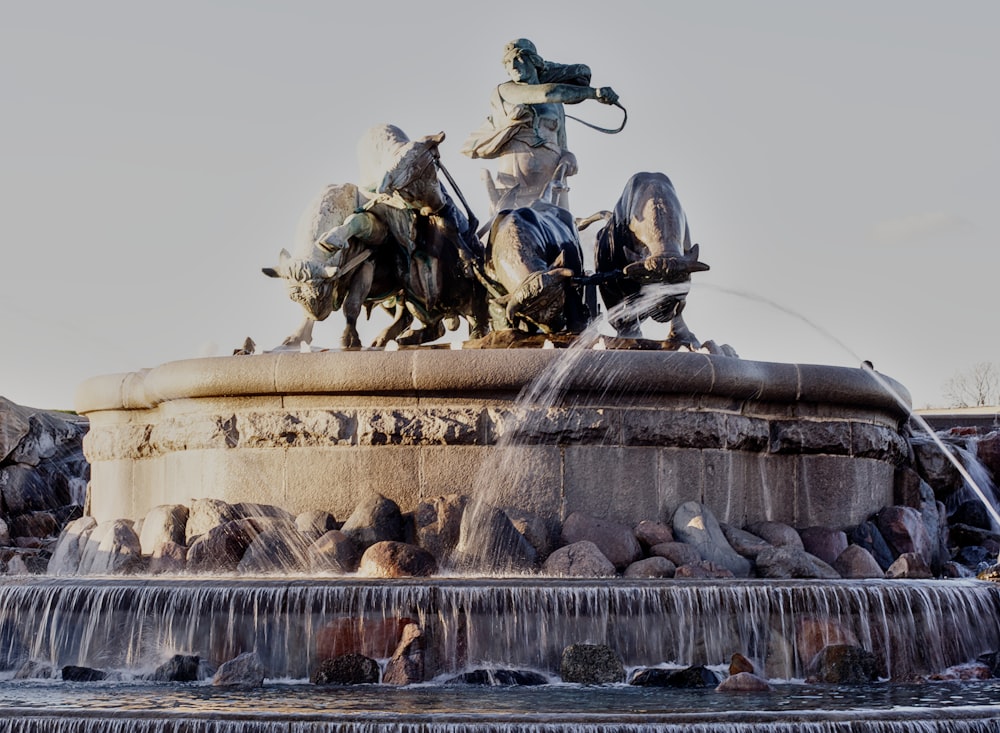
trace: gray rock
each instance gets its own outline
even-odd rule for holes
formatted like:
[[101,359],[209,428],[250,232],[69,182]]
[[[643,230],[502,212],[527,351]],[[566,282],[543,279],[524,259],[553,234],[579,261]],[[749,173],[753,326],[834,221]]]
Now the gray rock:
[[424,681],[425,671],[424,639],[420,627],[416,624],[408,624],[403,630],[400,642],[386,666],[383,676],[382,683],[392,685],[404,685],[418,683]]
[[674,577],[678,579],[723,579],[735,577],[731,570],[725,567],[709,561],[701,560],[676,567]]
[[356,543],[341,531],[337,530],[330,530],[308,547],[307,552],[308,565],[310,570],[316,572],[352,573],[356,571],[360,560],[361,554]]
[[637,561],[628,566],[623,575],[627,578],[667,578],[674,577],[676,570],[676,566],[670,561],[663,557],[656,556]]
[[295,518],[295,525],[300,532],[312,541],[315,541],[328,531],[338,529],[336,521],[333,515],[328,512],[320,510],[313,510],[300,513]]
[[702,559],[700,554],[696,548],[681,542],[676,542],[661,543],[650,548],[650,555],[657,556],[670,560],[677,567],[700,562]]
[[615,651],[606,645],[580,644],[572,644],[564,649],[560,664],[560,676],[564,682],[595,685],[622,683],[625,679],[625,671],[622,661]]
[[417,546],[401,542],[383,541],[370,546],[362,556],[358,571],[360,575],[367,577],[393,578],[412,577],[427,577],[437,573],[437,562],[429,552]]
[[48,566],[48,575],[74,575],[79,573],[82,556],[92,533],[98,524],[94,517],[86,516],[68,523],[61,534]]
[[189,513],[188,507],[180,504],[158,505],[148,512],[143,519],[141,531],[139,533],[141,546],[146,554],[152,554],[155,548],[166,542],[172,542],[181,545],[185,545],[187,540],[186,529]]
[[870,521],[866,521],[856,527],[850,534],[851,543],[863,547],[873,556],[878,564],[884,571],[891,565],[896,556],[893,552],[875,523]]
[[309,543],[307,539],[290,520],[278,520],[277,526],[269,526],[253,538],[242,555],[237,567],[238,572],[245,574],[286,574],[303,572],[309,565],[308,553]]
[[9,532],[13,538],[45,538],[59,535],[61,528],[59,522],[51,511],[35,511],[18,515],[10,519]]
[[542,565],[542,573],[551,576],[586,577],[613,577],[617,574],[615,567],[592,541],[583,540],[563,547],[552,553]]
[[11,537],[8,525],[1,517],[0,520],[0,546],[9,546],[11,543]]
[[212,681],[212,686],[235,687],[246,689],[262,687],[267,673],[256,652],[246,652],[222,664],[218,669]]
[[595,544],[603,555],[618,569],[622,570],[636,560],[642,558],[642,549],[633,531],[629,526],[610,520],[595,517],[579,512],[573,512],[565,520],[562,527],[562,540],[567,545],[586,540]]
[[237,511],[228,503],[221,500],[207,498],[209,499],[197,499],[192,502],[185,528],[185,544],[190,546],[195,538],[206,534],[215,528],[239,518]]
[[478,572],[525,572],[535,568],[538,559],[536,550],[515,527],[503,511],[482,503],[469,505],[463,513],[459,541],[454,554],[455,564],[462,568]]
[[678,507],[674,514],[672,522],[675,537],[684,542],[695,547],[703,559],[729,569],[735,577],[747,577],[751,569],[751,562],[734,551],[726,539],[717,520],[706,506],[697,502],[686,502]]
[[14,451],[20,443],[30,432],[30,425],[29,418],[32,411],[28,408],[20,406],[3,397],[0,397],[0,463],[4,462]]
[[760,551],[774,547],[770,543],[750,532],[730,526],[726,524],[721,524],[722,532],[734,550],[741,555],[751,560],[755,560]]
[[259,532],[258,520],[248,519],[240,519],[226,522],[213,528],[193,541],[188,548],[187,559],[187,569],[192,572],[235,572],[247,548]]
[[341,531],[362,548],[366,548],[378,542],[387,541],[402,541],[404,537],[404,522],[399,506],[393,501],[381,495],[373,495],[363,500],[341,527]]
[[832,564],[833,568],[845,579],[884,578],[884,572],[875,559],[867,550],[858,545],[849,545]]
[[59,472],[45,467],[34,467],[22,464],[14,464],[0,468],[0,494],[9,516],[35,511],[54,510],[71,503],[72,499],[69,482],[66,476]]
[[558,547],[559,532],[539,516],[531,512],[515,508],[508,507],[503,510],[514,527],[532,546],[539,557],[547,557]]
[[929,566],[933,560],[934,549],[929,535],[920,513],[911,507],[897,506],[885,507],[878,512],[876,519],[879,530],[896,554],[913,553],[919,554],[925,563]]
[[80,562],[79,574],[88,575],[128,574],[142,569],[142,558],[139,540],[129,520],[110,520],[99,524],[92,532]]
[[800,550],[804,549],[801,537],[797,531],[787,524],[771,521],[760,521],[745,527],[748,531],[776,547],[790,547]]
[[[960,492],[964,485],[964,481],[957,469],[936,443],[929,441],[911,441],[911,446],[913,450],[915,466],[918,473],[932,488],[936,497],[947,504],[950,497]],[[954,450],[950,446],[946,446],[948,450]]]
[[831,565],[849,545],[846,533],[837,529],[819,526],[804,528],[799,534],[803,544],[803,548],[806,552],[819,558],[826,563]]
[[760,578],[782,579],[803,578],[834,579],[841,578],[835,569],[820,559],[802,550],[786,546],[772,548],[759,553],[756,560],[757,573]]
[[176,542],[167,541],[161,543],[154,548],[148,563],[148,572],[155,575],[162,574],[180,574],[186,570],[188,548]]
[[899,556],[887,570],[885,574],[885,578],[912,579],[929,579],[933,577],[933,573],[922,556],[916,553],[904,553]]

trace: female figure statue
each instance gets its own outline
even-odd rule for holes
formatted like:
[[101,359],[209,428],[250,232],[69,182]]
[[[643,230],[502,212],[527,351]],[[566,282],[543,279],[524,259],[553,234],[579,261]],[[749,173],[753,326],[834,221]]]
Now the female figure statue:
[[610,87],[594,88],[590,86],[591,70],[584,64],[566,65],[545,61],[539,56],[533,43],[526,39],[518,39],[505,45],[503,62],[511,80],[500,84],[491,95],[491,114],[486,124],[470,136],[461,151],[473,158],[498,159],[499,165],[496,182],[485,173],[493,210],[525,206],[542,197],[564,208],[568,208],[565,177],[577,173],[576,157],[567,150],[563,104],[575,104],[591,98],[605,104],[615,104],[619,97]]

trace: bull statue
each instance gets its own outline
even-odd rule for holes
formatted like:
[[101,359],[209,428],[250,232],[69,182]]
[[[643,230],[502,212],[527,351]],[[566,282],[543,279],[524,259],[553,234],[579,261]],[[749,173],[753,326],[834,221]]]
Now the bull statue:
[[599,286],[603,301],[609,312],[609,320],[620,337],[635,338],[641,336],[641,322],[648,318],[661,323],[670,323],[670,341],[697,350],[701,345],[685,324],[682,315],[692,273],[709,270],[709,266],[698,259],[700,247],[691,244],[687,220],[671,180],[662,173],[639,172],[630,178],[607,223],[597,236],[595,248],[595,262],[597,273],[602,276]]
[[[437,179],[437,147],[443,139],[443,133],[411,141],[394,125],[380,125],[368,131],[359,145],[363,186],[329,186],[311,210],[294,256],[284,252],[277,268],[264,268],[264,274],[285,279],[290,297],[304,307],[306,318],[303,324],[284,341],[286,347],[311,342],[313,324],[342,306],[347,324],[341,343],[345,349],[362,346],[356,323],[362,309],[380,303],[396,306],[396,319],[373,343],[380,347],[393,339],[402,344],[425,343],[444,336],[446,319],[454,327],[459,316],[467,318],[473,339],[484,336],[489,325],[485,291],[470,269],[474,263],[482,264],[482,248],[475,236],[475,221],[470,222],[456,207]],[[423,328],[406,330],[415,317],[425,324]]]
[[498,287],[492,304],[494,328],[537,329],[549,334],[564,331],[578,333],[586,327],[588,318],[577,279],[583,276],[583,255],[573,217],[568,211],[539,198],[529,206],[503,210],[496,213],[489,231],[486,248],[486,274]]

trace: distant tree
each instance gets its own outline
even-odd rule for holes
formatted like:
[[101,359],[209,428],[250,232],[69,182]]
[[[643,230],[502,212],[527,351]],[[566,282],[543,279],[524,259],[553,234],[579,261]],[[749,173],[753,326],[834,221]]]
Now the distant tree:
[[988,362],[979,362],[968,369],[957,373],[944,384],[944,395],[950,402],[950,407],[977,407],[997,404],[1000,384],[1000,371],[996,364]]

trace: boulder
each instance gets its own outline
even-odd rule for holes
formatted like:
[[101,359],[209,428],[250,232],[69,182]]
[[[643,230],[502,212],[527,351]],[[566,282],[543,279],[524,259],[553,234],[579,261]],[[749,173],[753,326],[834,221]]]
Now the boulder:
[[357,544],[340,530],[329,530],[307,548],[307,560],[310,571],[317,572],[332,572],[340,574],[356,572],[361,555]]
[[417,544],[429,552],[436,558],[448,558],[457,546],[460,536],[462,516],[467,502],[467,497],[455,493],[432,498],[419,503],[414,511],[414,521]]
[[629,681],[629,685],[648,687],[666,687],[688,689],[715,687],[721,682],[716,674],[702,665],[697,665],[678,670],[671,670],[660,668],[651,668],[637,671]]
[[539,558],[548,557],[559,545],[559,532],[537,514],[529,511],[510,507],[506,507],[504,511],[514,527],[528,542],[535,550]]
[[92,532],[80,560],[79,575],[104,575],[127,574],[143,570],[143,564],[139,536],[135,533],[131,520],[110,520],[100,523]]
[[874,521],[866,521],[857,526],[850,534],[850,542],[862,547],[871,554],[883,571],[891,565],[898,553],[893,552]]
[[762,678],[751,672],[744,671],[732,674],[720,683],[715,689],[720,692],[765,692],[773,689],[766,679]]
[[72,502],[69,482],[66,476],[47,467],[38,467],[21,464],[13,464],[0,468],[0,494],[9,517],[29,512],[55,510]]
[[661,543],[650,548],[650,555],[662,557],[669,560],[677,567],[697,563],[702,560],[701,555],[695,547],[681,542],[673,541],[675,542]]
[[418,683],[424,681],[425,671],[424,639],[420,626],[411,623],[404,627],[400,642],[386,666],[382,680],[383,684],[396,685],[404,685]]
[[818,681],[835,684],[857,685],[869,683],[878,680],[878,661],[872,653],[856,645],[837,644],[824,647],[813,660],[810,666],[810,677]]
[[703,559],[724,567],[731,571],[735,577],[746,577],[750,574],[751,566],[749,561],[734,551],[726,539],[717,520],[706,506],[697,502],[686,502],[678,507],[674,514],[672,522],[674,535],[680,540],[695,547]]
[[848,546],[848,538],[844,531],[832,528],[819,526],[812,526],[799,531],[805,552],[817,557],[830,566]]
[[213,529],[220,526],[236,520],[240,518],[239,514],[233,506],[222,500],[207,498],[205,499],[196,499],[192,502],[185,527],[185,544],[190,546],[195,538],[206,534]]
[[674,541],[673,533],[671,529],[668,525],[658,522],[643,520],[634,529],[634,535],[644,550],[649,551],[649,549],[656,545]]
[[832,645],[845,645],[858,646],[858,640],[852,631],[833,618],[816,616],[814,617],[803,617],[797,620],[795,632],[795,644],[800,660],[805,664],[809,664],[823,648]]
[[795,578],[812,579],[836,579],[841,577],[836,570],[819,558],[804,551],[788,546],[782,546],[759,552],[756,561],[757,575],[762,578],[779,579],[791,579]]
[[858,545],[849,545],[836,559],[831,565],[842,578],[851,579],[884,578],[884,572],[870,552]]
[[212,680],[212,686],[236,687],[246,689],[262,687],[267,673],[256,652],[247,652],[221,664]]
[[980,437],[976,444],[976,453],[979,460],[989,472],[993,479],[994,484],[1000,483],[1000,431],[993,431]]
[[469,506],[463,513],[459,541],[453,556],[457,565],[468,570],[498,573],[525,572],[535,568],[538,558],[536,550],[516,528],[503,511],[482,503]]
[[187,682],[199,680],[200,657],[196,655],[188,655],[176,654],[169,660],[158,667],[147,678],[153,681]]
[[951,666],[942,671],[929,676],[928,679],[934,681],[980,681],[992,679],[994,675],[990,666],[982,662],[970,662]]
[[789,547],[800,550],[804,549],[802,540],[798,532],[788,524],[772,521],[760,521],[745,527],[749,532],[761,538],[775,547]]
[[709,561],[700,560],[696,562],[683,565],[677,567],[674,576],[677,579],[723,579],[735,577],[730,569]]
[[564,682],[595,685],[621,683],[626,679],[623,663],[614,650],[605,645],[583,644],[572,644],[564,649],[560,664],[560,676]]
[[188,548],[180,543],[165,541],[155,547],[149,559],[148,566],[148,572],[155,575],[164,574],[181,574],[187,569],[187,556]]
[[913,579],[929,579],[933,577],[933,573],[922,556],[916,553],[911,552],[901,554],[886,571],[885,578]]
[[[964,487],[964,481],[956,467],[936,443],[929,440],[910,440],[914,456],[914,463],[917,473],[931,486],[937,499],[942,500],[947,504],[949,499]],[[945,445],[948,451],[954,451],[953,447]]]
[[667,578],[674,577],[676,570],[676,566],[670,561],[662,557],[654,556],[633,563],[627,567],[623,575],[627,578]]
[[991,530],[991,519],[988,512],[982,502],[977,499],[961,502],[952,514],[950,518],[951,522],[958,524],[964,524],[973,527],[985,530]]
[[188,570],[192,572],[235,572],[247,548],[259,532],[257,520],[249,519],[236,519],[216,526],[199,536],[188,546],[187,561]]
[[187,538],[186,529],[189,513],[188,507],[180,504],[158,505],[145,514],[140,533],[140,543],[145,554],[151,554],[161,543],[170,542],[180,545],[186,545]]
[[379,680],[379,667],[377,662],[373,659],[360,654],[346,654],[334,658],[324,659],[312,673],[309,680],[314,684],[319,685],[339,684],[343,685],[366,684],[377,684]]
[[0,546],[9,546],[11,543],[11,534],[7,522],[0,518]]
[[743,672],[755,673],[756,670],[752,662],[746,657],[739,653],[734,653],[731,657],[730,664],[728,670],[730,676],[736,675]]
[[919,554],[928,566],[932,563],[934,551],[930,536],[919,512],[910,507],[898,506],[889,506],[879,511],[876,518],[879,530],[897,556],[906,553],[914,553]]
[[333,515],[328,512],[320,510],[310,510],[299,514],[294,520],[296,528],[311,541],[315,541],[327,532],[338,529],[336,521]]
[[606,519],[594,517],[580,512],[572,512],[563,523],[561,537],[563,542],[568,545],[583,541],[591,541],[617,570],[622,570],[636,560],[642,558],[642,549],[632,529],[621,523]]
[[584,540],[562,547],[551,554],[542,565],[542,574],[552,576],[593,577],[614,577],[617,573],[614,565],[603,554],[597,546],[592,542]]
[[107,678],[107,674],[100,670],[87,667],[72,665],[67,665],[62,668],[62,678],[64,681],[77,682],[90,682],[103,680]]
[[724,535],[730,544],[736,552],[752,561],[761,551],[774,547],[770,543],[754,534],[745,530],[739,529],[726,524],[720,524]]
[[391,656],[398,647],[403,637],[403,630],[414,621],[407,617],[380,618],[342,617],[333,620],[318,631],[316,639],[317,659],[328,659],[348,654],[357,654],[377,658],[386,658]]
[[370,546],[362,556],[358,570],[359,575],[367,577],[391,578],[414,577],[427,577],[435,574],[438,568],[436,560],[429,552],[415,545],[400,542],[380,541]]
[[45,538],[59,536],[61,529],[60,523],[52,511],[34,511],[15,516],[10,519],[8,533],[12,538]]
[[483,686],[502,686],[506,687],[519,686],[535,686],[549,684],[549,679],[540,673],[528,670],[486,669],[476,669],[448,679],[445,684],[463,684]]
[[48,575],[74,575],[78,574],[82,557],[91,535],[98,524],[95,518],[87,516],[69,522],[64,528],[57,543],[48,567]]
[[293,522],[288,520],[277,520],[277,524],[269,526],[253,538],[244,552],[237,566],[238,572],[245,574],[286,574],[303,572],[308,566],[308,540],[297,528]]
[[379,494],[375,494],[361,501],[342,526],[341,531],[355,542],[360,548],[365,549],[378,542],[388,541],[401,542],[405,537],[405,527],[403,517],[399,507],[395,502]]

